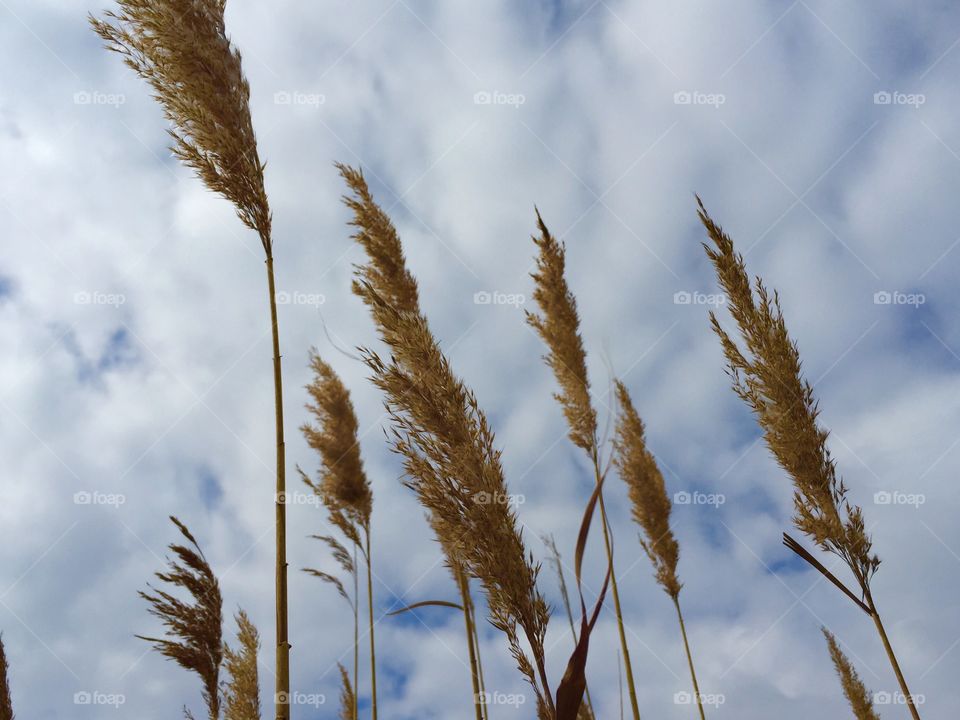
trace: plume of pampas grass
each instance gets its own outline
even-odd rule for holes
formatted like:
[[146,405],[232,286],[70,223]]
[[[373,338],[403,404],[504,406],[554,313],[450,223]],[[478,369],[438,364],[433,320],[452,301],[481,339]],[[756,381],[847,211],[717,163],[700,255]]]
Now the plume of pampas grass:
[[[509,497],[493,433],[473,394],[454,373],[419,308],[416,282],[406,267],[400,241],[389,217],[375,204],[361,172],[341,165],[339,169],[353,195],[345,200],[353,213],[354,237],[367,253],[368,262],[356,269],[354,290],[369,308],[380,335],[392,353],[388,360],[367,349],[363,356],[373,375],[373,382],[383,393],[393,426],[392,448],[404,458],[407,483],[430,514],[432,527],[456,561],[481,582],[487,596],[491,623],[506,635],[514,659],[536,694],[539,711],[553,717],[554,705],[546,675],[544,646],[549,610],[535,583],[540,569],[526,550],[514,511],[505,500]],[[533,657],[532,663],[521,646],[518,627],[523,631]]]
[[261,720],[260,708],[259,679],[257,657],[259,649],[259,633],[245,612],[241,608],[235,616],[238,628],[237,638],[238,649],[234,650],[225,644],[223,650],[223,665],[229,677],[223,688],[223,720]]
[[849,660],[841,650],[835,638],[826,628],[821,628],[828,645],[830,656],[841,683],[843,692],[852,710],[856,720],[880,720],[874,709],[870,694]]
[[[553,372],[561,391],[555,395],[562,408],[567,422],[571,441],[586,452],[593,466],[597,487],[602,486],[602,475],[596,413],[591,403],[586,365],[586,355],[580,330],[580,320],[575,298],[567,283],[565,247],[551,235],[538,210],[536,216],[540,235],[532,237],[539,251],[535,271],[532,275],[535,285],[533,296],[542,314],[526,312],[527,321],[547,345],[548,352],[544,359]],[[639,720],[640,716],[629,650],[627,642],[615,569],[613,547],[602,492],[599,492],[599,507],[610,576],[610,583],[633,718]]]
[[203,683],[203,698],[206,703],[210,720],[218,720],[220,707],[219,684],[219,672],[223,654],[222,631],[222,599],[218,581],[194,537],[183,523],[171,516],[171,520],[189,544],[172,543],[169,548],[176,557],[168,561],[168,571],[155,573],[158,579],[173,589],[185,590],[191,596],[187,602],[167,592],[148,585],[150,592],[139,592],[140,596],[149,603],[149,613],[160,619],[166,630],[167,639],[136,636],[153,644],[156,650],[185,669],[197,674]]
[[264,186],[264,164],[260,160],[249,107],[249,85],[243,73],[240,53],[227,38],[224,20],[225,0],[116,0],[120,10],[106,12],[103,19],[89,18],[94,30],[106,43],[107,48],[120,54],[128,66],[149,83],[170,124],[173,153],[198,176],[210,190],[230,200],[242,222],[257,233],[265,253],[272,334],[276,448],[276,696],[276,719],[289,719],[289,652],[287,611],[285,473],[281,366],[270,209]]
[[[373,499],[369,481],[365,473],[360,452],[357,417],[348,390],[330,365],[311,348],[310,361],[313,377],[307,388],[311,401],[305,406],[315,421],[300,426],[307,444],[320,455],[321,465],[318,481],[314,483],[304,476],[304,480],[320,497],[328,511],[329,518],[365,557],[367,572],[368,632],[370,639],[371,671],[371,709],[374,720],[377,716],[377,685],[370,525]],[[336,558],[343,568],[352,574],[356,584],[357,570],[345,550],[331,538],[322,538],[330,544]],[[358,681],[356,662],[358,631],[357,597],[355,592],[353,606],[355,617],[355,655],[354,700]],[[341,584],[334,580],[343,596],[347,597]],[[322,579],[324,574],[310,571]]]
[[0,634],[0,720],[14,720],[14,716],[8,675],[9,671],[9,667],[2,638]]
[[350,677],[346,669],[342,665],[338,663],[341,679],[340,709],[339,716],[339,720],[358,720],[356,695],[350,681]]
[[674,603],[680,628],[700,717],[705,720],[703,705],[679,600],[679,596],[682,586],[677,575],[679,547],[670,525],[671,504],[663,477],[652,454],[646,445],[644,424],[636,410],[628,390],[623,382],[617,381],[615,385],[619,411],[614,442],[614,462],[621,477],[627,485],[634,519],[642,529],[645,537],[641,537],[640,542],[655,568],[655,578]]
[[744,342],[742,349],[721,326],[712,311],[710,321],[722,345],[734,391],[753,411],[764,432],[766,443],[780,466],[791,476],[794,484],[794,525],[822,549],[840,557],[854,575],[862,597],[861,601],[793,539],[785,535],[785,544],[828,578],[872,618],[914,720],[920,717],[875,605],[870,583],[880,564],[867,533],[861,509],[848,499],[848,488],[838,476],[834,461],[827,446],[828,432],[819,422],[819,408],[811,385],[802,376],[799,350],[788,334],[776,291],[771,294],[759,277],[752,288],[742,255],[735,252],[733,241],[709,215],[698,197],[699,216],[713,245],[703,244],[727,298],[727,304]]

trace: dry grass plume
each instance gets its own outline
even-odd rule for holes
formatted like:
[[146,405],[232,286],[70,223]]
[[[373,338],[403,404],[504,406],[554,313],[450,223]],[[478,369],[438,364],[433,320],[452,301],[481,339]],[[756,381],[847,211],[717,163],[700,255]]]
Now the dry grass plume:
[[[408,485],[429,512],[433,528],[470,575],[479,579],[487,596],[491,622],[506,635],[518,667],[534,688],[539,704],[552,714],[553,704],[546,676],[544,644],[549,610],[536,585],[539,568],[526,549],[509,496],[493,433],[473,393],[456,377],[419,308],[416,283],[406,266],[399,239],[388,217],[373,200],[361,172],[340,165],[341,173],[353,195],[345,200],[353,212],[354,237],[367,253],[367,263],[357,267],[353,289],[369,308],[380,335],[392,354],[387,359],[368,349],[363,354],[376,386],[382,391],[393,425],[392,446],[403,458]],[[533,655],[532,663],[521,645],[518,628],[522,629]]]
[[223,688],[223,720],[260,720],[261,716],[258,667],[259,633],[242,608],[235,616],[238,627],[237,638],[238,647],[235,651],[225,644],[223,651],[223,666],[228,676]]
[[852,710],[856,720],[881,720],[874,709],[870,694],[852,665],[840,648],[835,637],[825,628],[821,628],[828,645],[830,656],[841,683],[843,692]]
[[155,573],[158,579],[173,590],[184,590],[190,597],[185,602],[167,591],[148,586],[150,591],[138,594],[149,603],[149,613],[160,619],[165,629],[166,638],[138,637],[151,643],[156,650],[185,669],[197,674],[203,684],[203,696],[210,720],[218,720],[220,707],[219,674],[223,653],[222,630],[222,599],[218,581],[195,539],[188,529],[176,517],[170,517],[188,544],[172,543],[169,547],[176,558],[168,561],[168,571]]

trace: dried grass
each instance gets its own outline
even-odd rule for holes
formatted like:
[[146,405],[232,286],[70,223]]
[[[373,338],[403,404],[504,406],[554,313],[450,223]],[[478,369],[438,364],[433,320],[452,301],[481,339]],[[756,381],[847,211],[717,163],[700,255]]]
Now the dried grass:
[[258,663],[257,657],[260,645],[258,631],[242,608],[235,616],[238,628],[237,638],[238,649],[234,650],[225,644],[223,651],[223,667],[229,678],[222,688],[223,700],[223,720],[261,720]]
[[855,669],[840,648],[835,637],[825,628],[821,628],[828,645],[830,656],[841,683],[843,692],[852,710],[856,720],[880,720],[874,709],[870,694],[864,685]]
[[[387,215],[375,204],[361,172],[340,165],[341,174],[354,195],[345,201],[353,211],[354,238],[366,250],[369,262],[356,268],[354,290],[369,308],[381,337],[392,353],[386,360],[370,349],[362,352],[376,385],[383,393],[393,426],[391,445],[403,457],[408,486],[416,492],[443,544],[470,575],[479,579],[487,596],[491,623],[506,634],[512,655],[543,706],[551,713],[553,703],[546,677],[544,643],[549,611],[535,584],[540,568],[526,550],[514,511],[506,500],[509,496],[493,434],[475,396],[454,373],[418,307],[416,283],[406,267],[399,239]],[[518,627],[523,631],[533,654],[532,663],[519,642]]]
[[156,650],[185,669],[198,674],[203,686],[203,696],[210,720],[218,720],[220,707],[219,674],[223,653],[222,630],[222,599],[218,581],[192,534],[176,517],[170,517],[189,544],[172,543],[169,548],[176,558],[168,561],[168,571],[156,573],[156,577],[173,590],[185,590],[191,599],[184,601],[164,590],[160,590],[148,585],[151,592],[139,592],[140,596],[149,603],[149,613],[160,619],[165,629],[166,639],[137,635],[152,644]]

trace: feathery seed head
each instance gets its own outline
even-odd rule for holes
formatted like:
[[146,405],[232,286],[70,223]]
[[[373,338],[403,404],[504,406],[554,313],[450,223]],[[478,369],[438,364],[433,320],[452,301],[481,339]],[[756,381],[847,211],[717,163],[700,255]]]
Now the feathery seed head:
[[788,334],[777,294],[769,292],[761,279],[757,277],[754,295],[742,256],[735,252],[732,239],[710,217],[698,197],[699,216],[713,245],[703,244],[728,300],[730,312],[738,327],[744,344],[743,349],[723,330],[714,314],[710,315],[712,325],[721,342],[735,393],[753,410],[765,435],[767,445],[779,464],[794,480],[794,524],[826,551],[833,552],[844,559],[865,591],[880,562],[872,552],[872,543],[866,532],[861,509],[847,500],[847,487],[837,475],[834,461],[827,447],[828,432],[818,421],[819,411],[812,386],[803,378],[798,348]]
[[110,49],[122,55],[126,64],[151,85],[166,117],[172,123],[173,154],[197,173],[210,190],[220,194],[233,203],[241,220],[260,235],[267,257],[271,255],[271,217],[263,180],[264,164],[260,162],[249,107],[249,85],[242,71],[240,55],[226,35],[224,20],[225,0],[118,0],[119,10],[106,12],[103,20],[89,17],[93,28]]
[[0,720],[14,720],[14,716],[11,697],[8,674],[9,670],[9,666],[6,658],[4,644],[0,635]]
[[626,386],[619,380],[615,383],[619,408],[614,445],[614,462],[622,478],[627,485],[634,519],[643,529],[645,537],[641,539],[641,544],[653,563],[657,581],[672,598],[677,598],[682,587],[677,576],[677,566],[679,555],[679,547],[670,526],[671,502],[667,493],[664,479],[653,456],[646,447],[644,425],[633,404]]
[[549,352],[544,358],[553,371],[560,387],[560,393],[555,396],[561,405],[569,427],[569,435],[572,442],[589,453],[596,452],[596,414],[591,404],[584,346],[580,333],[579,320],[575,297],[569,288],[565,276],[565,247],[552,236],[537,211],[537,221],[541,236],[532,238],[539,249],[536,272],[530,274],[535,282],[534,298],[539,305],[542,315],[526,312],[527,321],[546,343]]
[[321,359],[314,348],[310,350],[310,365],[314,375],[312,381],[306,387],[312,401],[305,406],[314,418],[315,424],[307,423],[300,427],[308,445],[320,455],[322,467],[318,484],[307,483],[316,488],[332,513],[344,512],[363,528],[369,527],[372,505],[372,491],[363,467],[358,436],[358,423],[349,392],[331,366]]
[[148,586],[153,593],[139,592],[140,596],[150,604],[149,613],[160,619],[166,630],[167,639],[136,636],[151,643],[156,650],[182,667],[196,673],[203,683],[203,696],[211,720],[218,720],[220,702],[218,677],[223,652],[222,633],[222,599],[218,581],[195,539],[186,527],[176,517],[170,517],[187,541],[187,545],[172,543],[169,547],[176,557],[168,562],[168,572],[156,572],[157,579],[173,588],[181,588],[189,594],[190,600],[186,602],[165,591]]
[[223,685],[223,720],[261,720],[257,656],[259,649],[259,635],[257,629],[244,611],[240,609],[235,617],[238,627],[237,639],[239,648],[235,651],[225,644],[223,650],[224,658],[224,666],[229,678]]
[[874,709],[870,695],[850,661],[841,650],[836,639],[826,628],[821,628],[828,645],[830,656],[841,682],[843,692],[852,710],[856,720],[880,720]]

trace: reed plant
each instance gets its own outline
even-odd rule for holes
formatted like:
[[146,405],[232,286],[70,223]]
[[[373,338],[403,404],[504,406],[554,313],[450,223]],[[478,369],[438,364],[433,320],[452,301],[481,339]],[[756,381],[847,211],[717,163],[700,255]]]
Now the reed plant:
[[[242,609],[237,614],[239,649],[233,650],[222,641],[222,597],[218,580],[195,538],[182,521],[170,516],[185,542],[173,542],[168,546],[174,557],[168,560],[167,570],[154,573],[165,590],[148,584],[148,590],[139,592],[140,597],[147,601],[149,613],[159,619],[165,630],[165,637],[136,636],[150,643],[159,653],[195,675],[202,681],[202,696],[209,720],[220,720],[222,710],[224,720],[260,720],[260,711],[257,654],[259,643],[257,630]],[[221,671],[227,672],[227,680],[221,684]],[[184,715],[192,720],[193,714],[185,708]],[[186,600],[173,593],[187,594]]]
[[276,538],[276,687],[275,700],[277,720],[289,719],[289,643],[288,638],[284,431],[283,426],[281,361],[278,328],[271,213],[264,185],[264,164],[260,159],[249,106],[250,87],[242,69],[241,55],[227,37],[224,18],[226,0],[117,0],[118,10],[105,12],[104,19],[89,17],[94,30],[105,42],[107,48],[120,54],[127,65],[151,86],[169,124],[173,153],[200,178],[207,188],[231,201],[240,220],[259,236],[265,258],[273,356],[276,462],[275,528]]
[[802,377],[799,349],[788,333],[777,293],[769,291],[759,276],[752,286],[742,256],[735,251],[733,241],[710,216],[698,197],[699,216],[711,243],[703,245],[726,295],[729,311],[741,334],[742,348],[722,327],[713,311],[709,320],[721,343],[735,393],[750,407],[763,431],[768,448],[794,484],[794,525],[823,551],[838,556],[854,576],[859,597],[794,539],[784,533],[784,544],[820,572],[873,620],[912,717],[919,720],[919,713],[885,629],[871,589],[871,581],[880,564],[867,531],[861,508],[850,500],[848,488],[840,477],[827,445],[829,433],[819,420],[819,409],[812,385]]
[[640,716],[631,660],[626,634],[619,591],[614,564],[614,552],[610,528],[601,487],[604,475],[596,412],[591,401],[590,388],[576,299],[567,282],[565,247],[549,232],[538,210],[536,216],[539,235],[532,237],[539,251],[535,271],[532,275],[535,285],[533,296],[542,314],[526,313],[527,321],[545,343],[548,351],[544,359],[553,372],[560,389],[555,396],[561,407],[568,426],[568,435],[573,444],[583,450],[591,463],[598,495],[600,515],[619,639],[624,662],[630,706],[634,720],[639,720]]
[[[381,338],[391,353],[386,358],[371,349],[362,349],[362,357],[372,373],[372,382],[383,392],[392,427],[389,436],[392,449],[403,458],[407,484],[427,511],[430,523],[442,546],[470,577],[478,579],[486,595],[491,623],[505,635],[514,661],[536,695],[538,717],[554,720],[575,720],[581,706],[589,634],[597,615],[587,622],[585,607],[582,633],[554,699],[547,676],[545,640],[550,611],[536,584],[540,567],[526,547],[509,494],[493,432],[473,393],[454,373],[420,308],[417,282],[407,268],[400,239],[388,215],[375,203],[361,171],[339,164],[340,171],[351,193],[344,199],[353,216],[354,239],[366,252],[366,263],[356,266],[353,290],[367,305]],[[522,631],[530,656],[521,642]]]
[[654,566],[656,581],[671,599],[676,611],[700,718],[705,720],[703,704],[679,599],[682,586],[677,574],[679,555],[679,545],[670,526],[671,503],[663,476],[654,457],[646,445],[645,428],[625,384],[618,380],[615,387],[619,412],[616,427],[614,463],[627,486],[634,519],[643,531],[640,543]]
[[[371,546],[371,522],[373,499],[370,483],[365,473],[358,439],[358,423],[349,392],[335,371],[312,349],[310,355],[310,366],[314,377],[306,387],[310,400],[306,407],[314,421],[300,426],[307,444],[320,456],[321,465],[316,482],[301,473],[303,480],[320,498],[327,510],[329,523],[337,528],[353,545],[355,558],[357,551],[363,556],[366,566],[368,617],[368,632],[370,640],[371,676],[371,715],[377,719],[377,684]],[[347,550],[332,536],[314,536],[328,544],[344,572],[353,577],[355,594],[350,598],[340,581],[325,573],[310,569],[306,571],[336,585],[342,596],[350,602],[354,613],[354,675],[351,693],[356,704],[358,689],[358,671],[357,662],[359,626],[357,581],[359,570]]]

